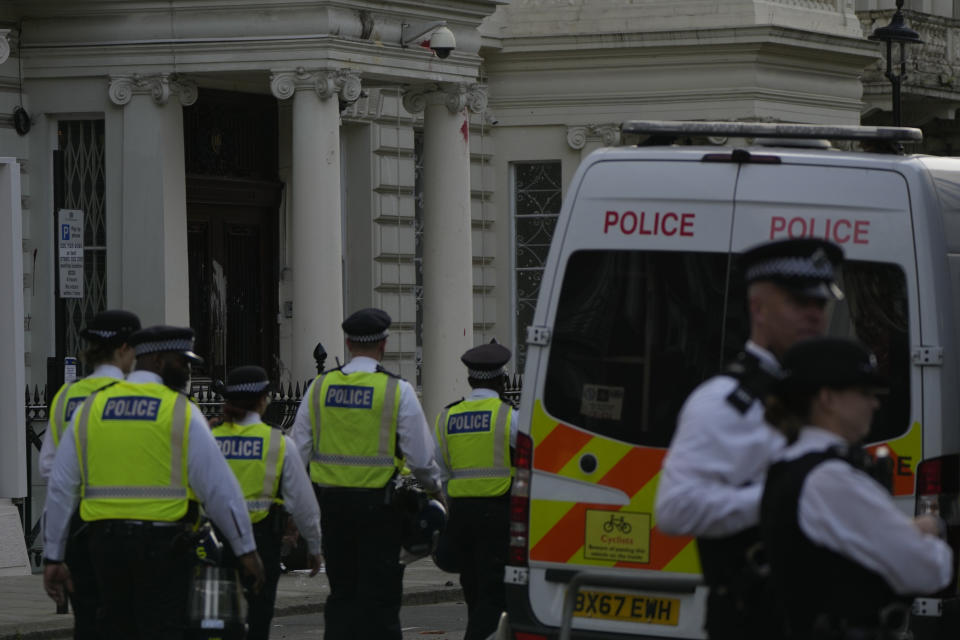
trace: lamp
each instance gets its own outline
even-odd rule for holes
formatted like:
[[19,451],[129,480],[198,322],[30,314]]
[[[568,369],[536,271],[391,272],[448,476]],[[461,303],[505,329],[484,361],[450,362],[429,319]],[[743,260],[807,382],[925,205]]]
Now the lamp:
[[[901,126],[901,84],[906,75],[906,44],[922,44],[923,42],[918,33],[905,25],[902,9],[903,0],[896,0],[896,10],[888,26],[876,28],[868,38],[872,41],[886,42],[886,67],[885,76],[890,82],[892,86],[892,103],[894,126]],[[893,55],[893,43],[899,43],[899,73],[894,74]]]

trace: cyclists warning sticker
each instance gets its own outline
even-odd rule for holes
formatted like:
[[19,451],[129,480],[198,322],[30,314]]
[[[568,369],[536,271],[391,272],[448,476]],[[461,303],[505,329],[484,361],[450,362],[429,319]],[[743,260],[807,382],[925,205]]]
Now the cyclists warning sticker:
[[586,509],[584,555],[585,559],[642,563],[649,563],[651,514],[617,511]]

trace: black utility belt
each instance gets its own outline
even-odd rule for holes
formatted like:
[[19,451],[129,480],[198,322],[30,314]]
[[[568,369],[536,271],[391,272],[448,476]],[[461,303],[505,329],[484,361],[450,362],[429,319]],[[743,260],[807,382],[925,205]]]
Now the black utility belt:
[[185,531],[189,528],[189,524],[182,521],[119,520],[97,520],[88,523],[92,531],[108,533],[137,532],[152,532],[161,533],[161,532],[173,534]]

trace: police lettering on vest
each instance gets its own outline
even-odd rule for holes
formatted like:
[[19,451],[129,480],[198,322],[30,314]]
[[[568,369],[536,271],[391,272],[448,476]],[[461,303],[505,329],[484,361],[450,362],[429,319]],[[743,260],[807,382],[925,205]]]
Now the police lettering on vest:
[[374,391],[373,387],[342,385],[330,385],[327,390],[325,401],[325,405],[329,407],[364,409],[368,409],[372,408]]
[[75,397],[68,400],[66,406],[64,414],[65,417],[68,422],[72,417],[75,411],[85,400],[86,396],[80,397]]
[[160,398],[150,397],[122,396],[108,399],[102,413],[101,419],[106,420],[156,420],[161,402]]
[[492,413],[488,411],[479,411],[475,412],[467,412],[450,415],[447,422],[447,434],[473,433],[480,432],[488,432],[491,428],[491,419]]
[[263,438],[254,437],[230,436],[228,437],[217,437],[216,439],[225,458],[230,459],[260,459],[262,455]]

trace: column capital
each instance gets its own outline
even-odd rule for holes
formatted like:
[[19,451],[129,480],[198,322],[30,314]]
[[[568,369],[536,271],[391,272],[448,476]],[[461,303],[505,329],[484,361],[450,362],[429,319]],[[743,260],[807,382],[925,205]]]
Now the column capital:
[[619,144],[620,140],[620,125],[615,123],[608,124],[597,124],[570,126],[567,129],[567,133],[566,137],[567,143],[572,149],[579,150],[583,149],[588,141],[600,142],[605,146],[615,146]]
[[487,89],[484,85],[463,83],[457,84],[444,83],[439,85],[425,85],[409,87],[405,90],[402,98],[404,107],[408,112],[413,114],[422,112],[429,105],[445,105],[451,114],[457,114],[468,108],[475,113],[481,113],[486,110],[487,102]]
[[198,95],[198,89],[195,82],[180,74],[170,74],[164,73],[152,75],[143,75],[135,73],[128,75],[111,75],[108,91],[109,97],[114,104],[121,106],[128,104],[134,95],[150,95],[156,104],[160,106],[165,105],[169,100],[171,94],[176,94],[182,106],[190,106],[196,102]]
[[0,29],[0,64],[6,62],[9,57],[11,52],[11,48],[8,35],[11,31],[8,29]]
[[349,103],[356,101],[361,95],[362,85],[359,72],[351,69],[325,70],[317,70],[309,71],[299,66],[295,71],[275,71],[271,73],[270,87],[272,95],[282,101],[291,98],[297,90],[314,90],[320,98],[324,100],[337,96],[343,101]]

